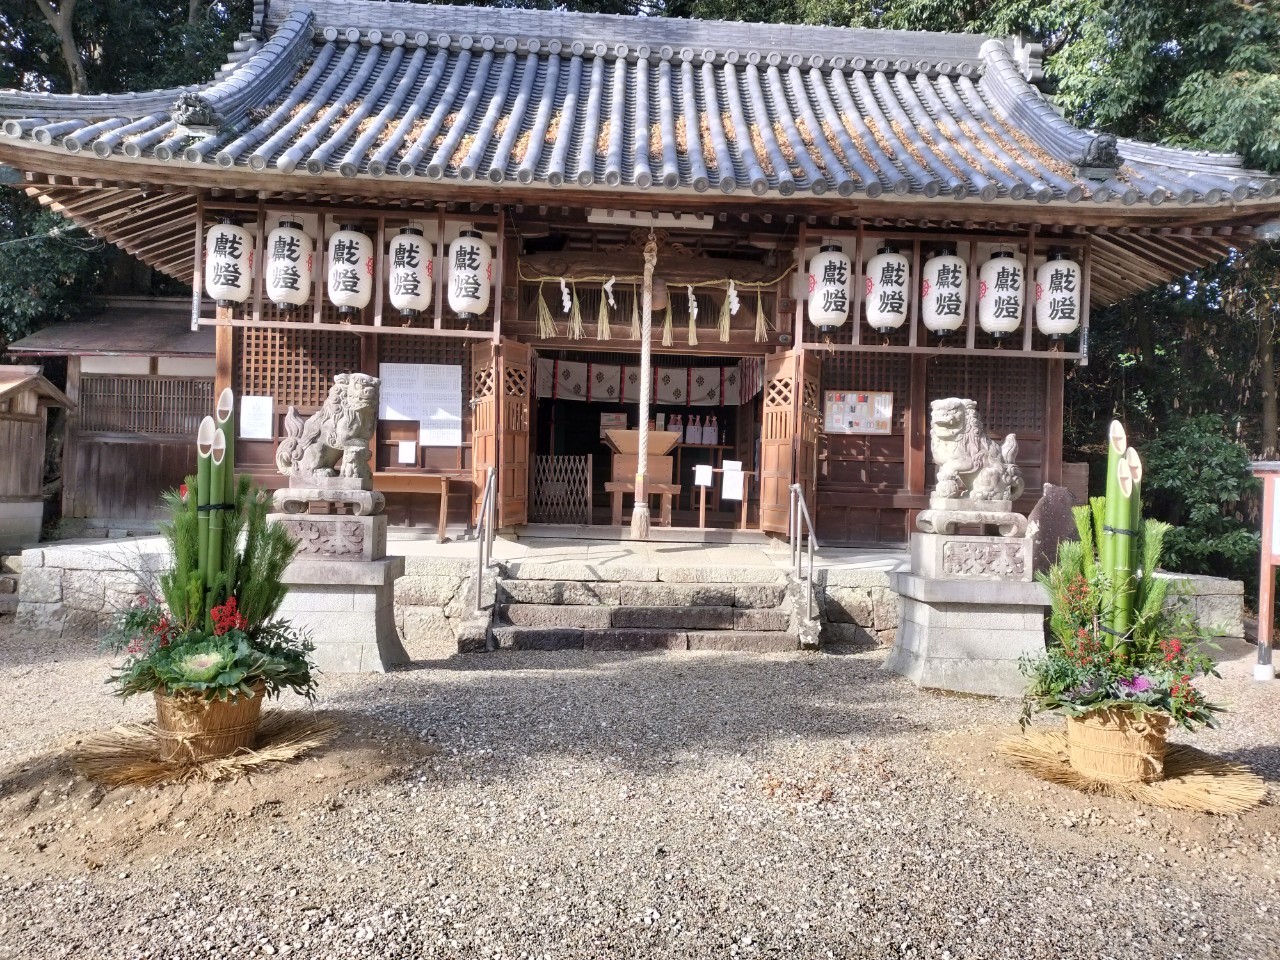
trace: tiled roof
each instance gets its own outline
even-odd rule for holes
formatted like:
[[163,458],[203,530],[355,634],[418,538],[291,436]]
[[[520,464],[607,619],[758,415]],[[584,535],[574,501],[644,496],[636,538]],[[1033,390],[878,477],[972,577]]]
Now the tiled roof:
[[[1273,197],[1280,180],[1242,168],[1237,157],[1145,145],[1084,132],[1065,122],[1026,77],[1037,73],[1034,50],[1014,52],[1002,41],[975,36],[692,21],[329,0],[280,0],[269,7],[266,42],[219,81],[205,87],[106,97],[74,97],[0,92],[0,118],[9,137],[135,163],[208,164],[291,178],[410,178],[446,183],[483,182],[617,191],[748,192],[763,198],[810,194],[944,197],[985,201],[1215,204]],[[213,135],[195,140],[171,108],[182,93],[197,122],[203,105],[213,112]]]

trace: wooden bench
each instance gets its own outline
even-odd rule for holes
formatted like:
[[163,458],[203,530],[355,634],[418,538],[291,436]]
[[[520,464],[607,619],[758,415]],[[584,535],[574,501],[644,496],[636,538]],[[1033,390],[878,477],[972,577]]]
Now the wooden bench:
[[433,474],[405,471],[379,471],[374,474],[374,490],[386,493],[439,493],[441,498],[438,519],[437,542],[444,542],[446,538],[450,481],[470,480],[468,475],[450,474]]
[[[679,495],[681,488],[679,484],[647,481],[646,486],[649,495],[661,495],[661,507],[659,525],[670,527],[671,523],[673,497]],[[623,494],[628,493],[635,493],[635,481],[610,481],[605,483],[605,490],[611,494],[612,510],[612,525],[622,526],[622,512]]]

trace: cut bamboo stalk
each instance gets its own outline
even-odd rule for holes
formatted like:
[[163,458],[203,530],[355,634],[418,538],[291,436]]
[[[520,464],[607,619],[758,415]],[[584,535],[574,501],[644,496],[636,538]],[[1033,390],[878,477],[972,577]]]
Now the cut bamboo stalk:
[[197,530],[198,542],[196,563],[203,582],[204,576],[204,567],[208,553],[209,533],[209,510],[211,479],[211,455],[217,428],[212,417],[207,416],[202,419],[198,430],[197,443],[197,481],[195,494],[197,507]]
[[1130,569],[1137,575],[1141,564],[1140,537],[1142,522],[1141,483],[1143,475],[1143,467],[1141,459],[1137,451],[1131,447],[1126,450],[1125,461],[1128,466],[1132,482],[1131,507],[1129,527],[1133,532],[1129,543],[1131,559]]
[[[1124,637],[1129,633],[1132,623],[1134,591],[1133,576],[1133,553],[1128,542],[1134,539],[1131,534],[1116,532],[1113,549],[1115,561],[1114,574],[1114,601],[1111,628],[1118,637]],[[1128,531],[1132,510],[1131,504],[1134,485],[1129,466],[1124,459],[1117,464],[1117,492],[1116,505],[1113,509],[1109,500],[1108,506],[1116,531]]]
[[[220,493],[212,507],[209,523],[208,549],[205,561],[205,582],[206,592],[205,615],[206,629],[212,631],[211,610],[217,598],[214,591],[222,570],[222,547],[224,524],[224,514],[221,508],[222,495]],[[226,451],[225,440],[221,432],[215,432],[213,439],[210,473],[211,477],[210,487],[214,491],[226,491]]]
[[223,503],[233,503],[236,486],[235,474],[234,395],[230,387],[225,387],[219,396],[215,414],[215,421],[224,438],[225,446],[225,470],[227,482],[220,496]]
[[1099,545],[1099,552],[1104,574],[1114,582],[1115,561],[1114,550],[1116,536],[1111,532],[1117,525],[1117,517],[1114,512],[1116,497],[1118,493],[1118,479],[1117,466],[1122,461],[1127,445],[1127,436],[1123,425],[1117,420],[1112,420],[1108,433],[1108,455],[1105,490],[1106,501],[1102,539]]

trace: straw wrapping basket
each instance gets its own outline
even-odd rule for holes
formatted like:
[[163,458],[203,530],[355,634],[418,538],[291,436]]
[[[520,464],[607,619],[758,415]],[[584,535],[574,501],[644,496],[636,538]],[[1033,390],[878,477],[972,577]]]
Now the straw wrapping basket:
[[190,696],[170,696],[162,689],[154,691],[160,754],[163,761],[183,761],[195,763],[230,756],[242,748],[251,749],[256,739],[266,687],[260,682],[253,687],[253,697],[238,696],[222,701]]
[[1092,710],[1080,717],[1067,717],[1066,734],[1070,766],[1091,779],[1116,783],[1152,783],[1163,779],[1167,732],[1171,722],[1169,717],[1159,714],[1138,714],[1119,708]]

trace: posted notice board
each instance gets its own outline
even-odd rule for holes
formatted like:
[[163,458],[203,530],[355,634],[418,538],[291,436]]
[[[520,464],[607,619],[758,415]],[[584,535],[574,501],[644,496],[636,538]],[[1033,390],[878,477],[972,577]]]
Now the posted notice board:
[[379,419],[417,421],[419,425],[419,444],[423,446],[460,446],[462,442],[462,366],[455,365],[382,363],[379,370],[381,381]]
[[862,434],[887,435],[892,433],[893,415],[893,394],[889,392],[825,391],[824,404],[824,431],[829,434]]

